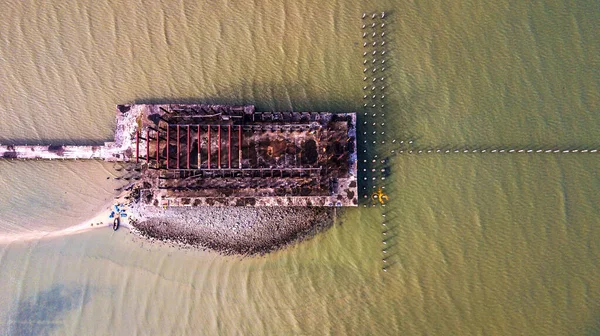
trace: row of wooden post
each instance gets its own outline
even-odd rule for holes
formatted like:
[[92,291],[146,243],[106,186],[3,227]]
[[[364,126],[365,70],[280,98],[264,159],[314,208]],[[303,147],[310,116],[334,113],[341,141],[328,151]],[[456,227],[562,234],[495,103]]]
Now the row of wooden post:
[[[177,165],[175,169],[181,169],[180,161],[181,141],[180,143],[182,125],[167,125],[166,130],[166,139],[167,143],[166,150],[166,168],[171,170],[170,159],[170,129],[176,126],[177,134]],[[211,166],[211,127],[218,127],[217,140],[219,145],[217,149],[217,168],[221,170],[221,128],[225,125],[203,125],[207,127],[207,150],[208,154],[207,161],[207,165],[210,170]],[[155,154],[156,168],[160,168],[160,129],[154,129],[156,139],[155,148]],[[191,145],[191,129],[193,125],[183,125],[187,130],[187,163],[186,168],[191,169],[190,163]],[[228,149],[228,164],[227,168],[232,169],[231,160],[232,146],[231,141],[232,125],[227,125],[228,133],[227,143]],[[239,164],[238,168],[242,168],[242,127],[238,124],[238,142]],[[146,129],[146,163],[150,164],[150,152],[151,128]],[[202,162],[201,153],[201,125],[197,125],[198,143],[198,159],[197,168],[199,170]],[[136,163],[140,162],[139,148],[141,135],[139,129],[136,134]]]

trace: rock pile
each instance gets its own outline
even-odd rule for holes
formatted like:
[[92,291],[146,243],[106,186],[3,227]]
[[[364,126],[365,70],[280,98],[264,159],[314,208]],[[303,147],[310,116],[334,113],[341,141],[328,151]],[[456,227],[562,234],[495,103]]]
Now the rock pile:
[[131,222],[134,232],[150,240],[158,240],[174,244],[213,250],[226,255],[236,254],[247,255],[264,254],[312,236],[318,232],[328,228],[334,223],[335,208],[307,207],[174,207],[165,209],[141,206],[133,204],[131,209],[134,218]]

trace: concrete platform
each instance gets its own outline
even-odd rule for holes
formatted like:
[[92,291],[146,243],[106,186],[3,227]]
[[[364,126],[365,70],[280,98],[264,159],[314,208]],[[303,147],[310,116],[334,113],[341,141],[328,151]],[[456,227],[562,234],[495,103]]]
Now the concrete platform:
[[127,162],[139,165],[141,176],[136,185],[144,204],[152,206],[358,206],[357,180],[356,113],[335,114],[324,112],[255,112],[254,106],[209,105],[205,104],[134,104],[117,106],[115,140],[100,146],[66,146],[62,145],[30,146],[0,145],[0,159],[92,159]]

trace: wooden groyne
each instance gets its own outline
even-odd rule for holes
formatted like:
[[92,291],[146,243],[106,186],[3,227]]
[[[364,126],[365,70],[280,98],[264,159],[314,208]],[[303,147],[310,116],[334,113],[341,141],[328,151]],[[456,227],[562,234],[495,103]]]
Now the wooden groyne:
[[[385,138],[389,137],[389,133],[384,137],[385,131],[378,131],[379,128],[385,126],[384,122],[378,121],[385,116],[386,78],[384,74],[389,56],[386,44],[387,25],[386,12],[362,13],[362,34],[364,51],[363,52],[363,96],[364,118],[363,125],[372,124],[373,128],[372,134],[376,136],[381,133],[381,143],[385,144]],[[376,153],[372,157],[365,147],[363,148],[363,164],[369,161],[374,164],[371,170],[371,180],[367,181],[367,168],[363,166],[363,179],[362,188],[364,198],[370,198],[372,207],[378,203],[384,207],[388,197],[384,193],[385,188],[384,181],[389,171],[385,164],[387,160],[381,160]],[[384,212],[382,223],[382,263],[382,271],[387,272],[390,265],[388,251],[392,237],[388,235],[389,231],[385,219],[386,215]],[[367,185],[369,181],[375,193],[367,193]],[[363,130],[364,144],[367,145],[367,132]],[[373,168],[379,161],[384,167]],[[385,201],[381,198],[385,195]],[[375,140],[374,144],[380,142]],[[367,203],[362,205],[366,207]]]

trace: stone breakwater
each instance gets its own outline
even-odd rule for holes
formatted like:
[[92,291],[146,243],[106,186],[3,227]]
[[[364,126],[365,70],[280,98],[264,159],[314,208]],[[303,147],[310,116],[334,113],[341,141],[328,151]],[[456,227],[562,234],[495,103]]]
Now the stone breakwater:
[[164,209],[156,208],[151,211],[147,208],[143,208],[143,215],[138,212],[139,208],[133,204],[131,208],[132,218],[131,222],[133,232],[151,241],[156,240],[171,244],[180,246],[212,250],[225,255],[261,255],[284,247],[296,242],[309,238],[333,225],[336,209],[319,207],[221,207],[217,208],[205,207],[184,208],[178,207]]

